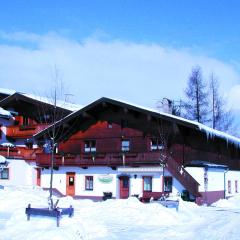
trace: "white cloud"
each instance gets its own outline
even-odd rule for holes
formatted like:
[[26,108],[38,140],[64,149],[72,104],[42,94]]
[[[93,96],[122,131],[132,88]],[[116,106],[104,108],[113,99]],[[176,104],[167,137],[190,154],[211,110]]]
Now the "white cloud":
[[[1,32],[0,38],[5,39],[5,44],[0,44],[0,84],[2,88],[11,88],[21,91],[42,93],[52,86],[52,72],[55,64],[59,70],[61,77],[65,83],[67,91],[75,94],[75,102],[82,104],[86,104],[90,101],[102,96],[119,98],[147,106],[153,107],[157,100],[165,97],[177,99],[183,96],[183,90],[185,86],[192,67],[197,64],[202,66],[205,77],[207,78],[213,70],[218,77],[221,85],[222,94],[230,96],[239,82],[240,76],[233,66],[213,58],[202,55],[196,55],[188,49],[175,49],[155,44],[143,44],[123,41],[119,40],[103,41],[94,38],[90,38],[80,41],[74,41],[52,33],[41,35],[23,32],[9,34]],[[235,94],[234,101],[240,102],[240,94]]]

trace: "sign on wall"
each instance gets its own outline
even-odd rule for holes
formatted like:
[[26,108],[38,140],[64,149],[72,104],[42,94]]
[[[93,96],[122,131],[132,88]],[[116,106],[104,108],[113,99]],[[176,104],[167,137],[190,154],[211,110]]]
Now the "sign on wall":
[[112,176],[107,174],[103,174],[103,175],[98,176],[98,180],[102,183],[103,183],[107,184],[112,182],[113,181],[113,177]]

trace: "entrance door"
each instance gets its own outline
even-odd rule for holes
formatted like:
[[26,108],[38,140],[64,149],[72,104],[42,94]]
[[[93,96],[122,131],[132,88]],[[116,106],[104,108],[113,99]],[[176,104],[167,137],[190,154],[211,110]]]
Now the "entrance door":
[[41,169],[40,168],[36,168],[37,178],[37,183],[36,181],[37,186],[41,186]]
[[67,172],[66,175],[66,195],[73,196],[75,195],[75,173],[71,172]]
[[122,176],[119,178],[120,182],[119,180],[120,186],[120,197],[121,199],[125,199],[129,197],[129,177],[127,176]]

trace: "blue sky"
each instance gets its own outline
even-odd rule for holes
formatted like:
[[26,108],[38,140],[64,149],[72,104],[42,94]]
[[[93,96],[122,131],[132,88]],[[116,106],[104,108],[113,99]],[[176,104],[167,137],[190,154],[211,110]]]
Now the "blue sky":
[[209,54],[228,61],[240,59],[238,53],[240,49],[239,45],[240,35],[240,16],[239,12],[240,4],[237,0],[223,1],[221,0],[203,1],[183,0],[168,1],[154,0],[150,1],[136,0],[126,1],[122,0],[114,1],[107,0],[103,1],[98,0],[84,1],[32,1],[20,0],[18,1],[7,1],[1,3],[1,15],[0,28],[4,31],[25,31],[43,34],[49,31],[57,31],[64,35],[74,39],[80,39],[96,32],[96,31],[105,33],[110,38],[118,38],[131,41],[144,42],[154,42],[179,47],[193,47],[197,49],[203,50]]
[[0,29],[0,81],[3,88],[14,88],[20,91],[35,92],[43,92],[52,80],[52,70],[56,65],[59,70],[60,75],[66,84],[67,91],[73,93],[76,101],[85,104],[99,97],[104,96],[114,97],[153,107],[158,99],[165,97],[176,99],[183,97],[183,90],[192,67],[197,64],[202,66],[206,81],[213,71],[220,81],[222,94],[227,97],[231,97],[230,101],[234,108],[238,108],[238,102],[240,94],[240,24],[240,2],[231,0],[227,1],[216,0],[208,1],[204,0],[196,2],[192,0],[172,1],[148,0],[88,1],[33,1],[20,0],[1,2]]

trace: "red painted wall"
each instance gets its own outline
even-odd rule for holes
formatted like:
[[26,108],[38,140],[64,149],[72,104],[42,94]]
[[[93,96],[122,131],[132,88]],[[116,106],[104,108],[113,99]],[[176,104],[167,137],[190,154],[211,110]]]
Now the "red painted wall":
[[77,153],[84,152],[84,141],[94,139],[96,140],[96,144],[97,152],[121,152],[121,139],[130,140],[130,148],[131,152],[146,152],[150,150],[150,140],[148,137],[144,137],[142,133],[139,131],[128,128],[123,128],[116,124],[111,124],[112,128],[109,128],[109,124],[106,122],[99,122],[92,126],[86,131],[80,131],[71,136],[66,142],[61,143],[59,147],[59,151],[69,152],[73,153]]
[[[59,147],[59,151],[62,152],[75,154],[84,153],[84,141],[96,139],[96,148],[98,153],[108,153],[121,152],[121,140],[123,139],[130,140],[130,152],[150,152],[150,146],[151,136],[146,136],[140,131],[128,128],[121,128],[121,126],[116,124],[112,124],[110,129],[108,122],[104,121],[105,122],[99,122],[91,127],[85,131],[80,131],[71,136],[66,142],[61,143]],[[240,168],[239,161],[236,161],[229,156],[224,155],[218,152],[213,153],[209,151],[204,151],[200,149],[194,149],[188,146],[181,144],[174,143],[169,147],[169,151],[173,159],[181,165],[185,165],[193,160],[198,160],[207,161],[218,164],[228,165],[231,169],[236,169]]]

